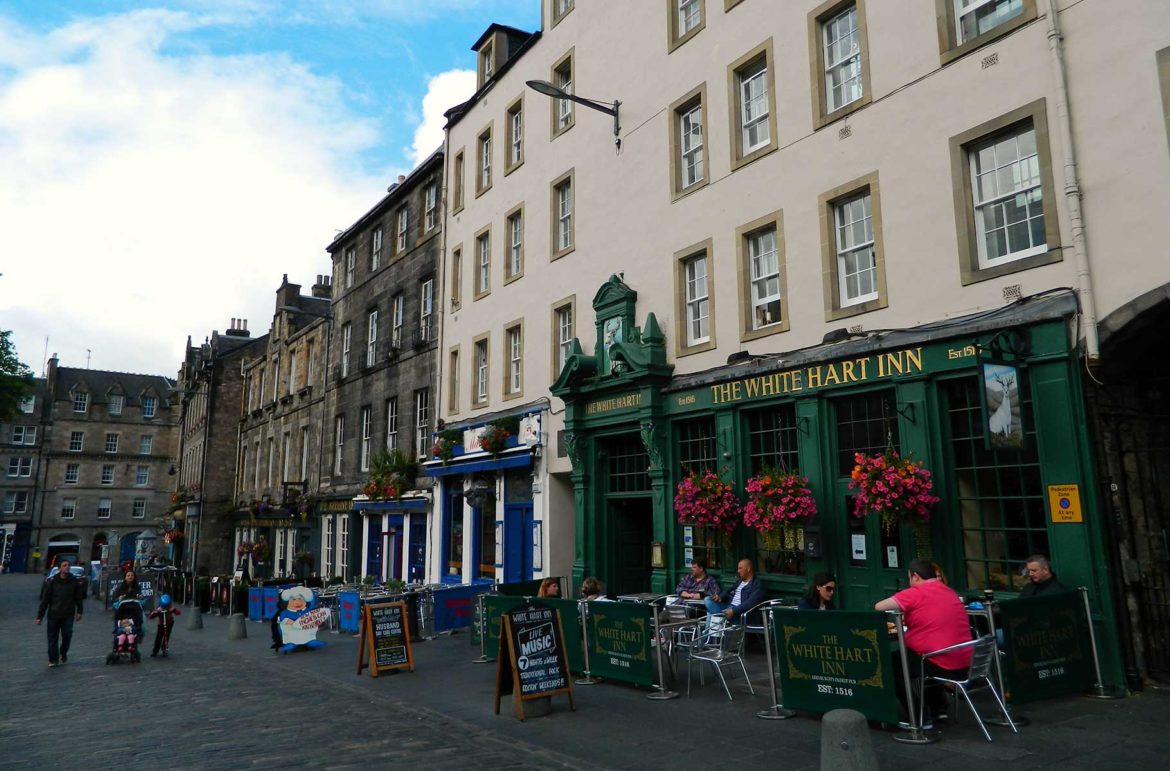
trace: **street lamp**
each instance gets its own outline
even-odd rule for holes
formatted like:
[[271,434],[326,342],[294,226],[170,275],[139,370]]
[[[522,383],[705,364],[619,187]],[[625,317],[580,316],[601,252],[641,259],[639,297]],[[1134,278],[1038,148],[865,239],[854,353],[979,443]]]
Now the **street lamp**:
[[620,108],[621,102],[616,100],[611,103],[598,101],[577,96],[558,87],[547,81],[537,80],[528,80],[525,85],[537,92],[553,98],[568,100],[612,116],[614,120],[614,129],[615,145],[619,150],[621,145],[620,132]]

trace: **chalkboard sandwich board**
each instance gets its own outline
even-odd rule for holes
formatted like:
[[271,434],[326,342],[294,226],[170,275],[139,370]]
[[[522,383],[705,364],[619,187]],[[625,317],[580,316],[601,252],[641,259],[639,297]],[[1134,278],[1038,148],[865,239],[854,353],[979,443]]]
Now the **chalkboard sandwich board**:
[[497,674],[495,698],[495,713],[499,714],[502,694],[512,693],[517,717],[524,721],[523,701],[564,693],[568,695],[571,709],[575,711],[575,707],[559,611],[546,605],[529,602],[502,613],[500,620],[500,648],[497,658]]
[[367,604],[362,608],[357,675],[369,666],[371,677],[377,677],[380,672],[403,668],[414,671],[407,608],[404,602],[378,604]]

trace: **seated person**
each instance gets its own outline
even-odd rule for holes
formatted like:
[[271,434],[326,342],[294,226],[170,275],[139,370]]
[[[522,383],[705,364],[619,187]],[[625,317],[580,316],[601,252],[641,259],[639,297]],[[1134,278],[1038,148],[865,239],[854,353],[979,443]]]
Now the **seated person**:
[[540,598],[561,598],[560,583],[558,578],[549,577],[542,580],[539,587],[537,596]]
[[798,609],[828,610],[836,609],[833,602],[837,586],[836,577],[830,572],[819,572],[814,577],[813,582],[798,602]]
[[697,558],[692,561],[691,571],[681,579],[676,588],[676,594],[683,599],[702,599],[719,596],[720,591],[719,586],[715,579],[707,574],[705,564],[702,559]]
[[755,574],[752,561],[746,558],[739,561],[737,571],[740,579],[733,588],[723,592],[714,598],[706,596],[705,604],[710,615],[722,614],[729,620],[741,621],[743,615],[764,600],[765,592],[763,585]]
[[1028,582],[1021,590],[1019,596],[1023,598],[1036,596],[1056,592],[1065,591],[1065,587],[1059,582],[1051,568],[1050,562],[1045,555],[1036,554],[1029,557],[1026,563],[1026,569],[1028,577]]
[[582,599],[589,601],[610,601],[605,595],[600,581],[595,576],[589,576],[582,581],[581,592]]
[[[922,655],[972,640],[966,609],[962,601],[952,589],[939,581],[929,560],[915,559],[909,565],[909,587],[875,604],[875,611],[902,611],[906,631],[904,636],[912,678],[916,683]],[[971,663],[972,650],[968,648],[950,652],[930,659],[925,663],[925,674],[963,680]],[[901,702],[906,705],[900,656],[895,656],[895,680]],[[923,728],[931,728],[931,708],[945,707],[945,696],[935,688],[936,699],[943,704],[928,705]]]

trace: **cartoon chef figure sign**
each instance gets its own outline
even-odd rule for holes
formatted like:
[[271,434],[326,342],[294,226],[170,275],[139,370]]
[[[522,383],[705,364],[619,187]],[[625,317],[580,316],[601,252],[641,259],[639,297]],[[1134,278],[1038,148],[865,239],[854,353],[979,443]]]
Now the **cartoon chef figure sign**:
[[283,644],[279,650],[283,655],[299,648],[313,649],[325,646],[325,642],[316,639],[318,629],[329,620],[330,612],[326,607],[308,611],[308,606],[313,598],[312,590],[302,585],[281,591],[281,598],[286,604],[286,609],[279,614],[278,620]]

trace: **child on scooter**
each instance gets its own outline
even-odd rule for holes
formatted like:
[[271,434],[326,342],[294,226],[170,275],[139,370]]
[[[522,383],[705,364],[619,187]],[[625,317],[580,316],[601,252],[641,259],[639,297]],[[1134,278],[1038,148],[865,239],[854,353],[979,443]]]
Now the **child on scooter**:
[[163,658],[168,656],[169,642],[174,623],[175,617],[181,615],[181,611],[174,604],[169,594],[163,594],[159,599],[159,605],[149,613],[149,618],[157,618],[158,625],[151,657],[158,657],[161,648]]

